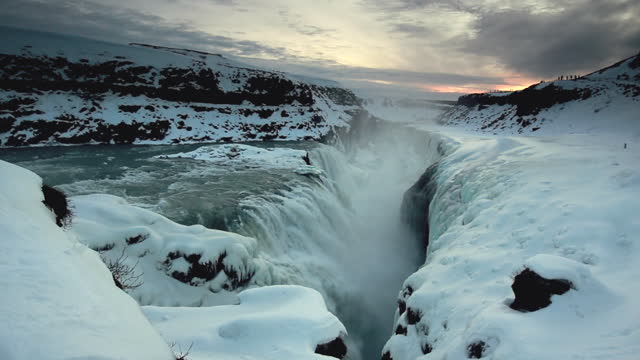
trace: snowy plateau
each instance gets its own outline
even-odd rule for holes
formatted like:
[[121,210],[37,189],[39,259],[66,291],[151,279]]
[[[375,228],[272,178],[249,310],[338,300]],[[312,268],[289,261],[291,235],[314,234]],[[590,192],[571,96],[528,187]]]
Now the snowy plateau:
[[147,45],[124,46],[71,37],[4,28],[0,48],[0,288],[0,356],[4,359],[289,359],[408,360],[519,359],[566,359],[631,360],[640,358],[640,133],[640,54],[575,80],[540,83],[518,92],[463,95],[456,104],[395,98],[360,99],[337,84],[256,69],[208,53]]

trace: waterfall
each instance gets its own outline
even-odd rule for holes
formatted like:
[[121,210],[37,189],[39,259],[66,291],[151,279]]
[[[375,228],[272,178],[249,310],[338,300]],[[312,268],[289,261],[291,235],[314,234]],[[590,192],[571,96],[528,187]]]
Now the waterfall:
[[400,206],[404,192],[415,182],[429,165],[438,158],[440,141],[437,137],[403,128],[394,128],[381,131],[346,152],[330,146],[321,145],[310,151],[311,163],[324,171],[321,175],[302,179],[293,179],[286,189],[273,194],[249,197],[240,204],[243,214],[231,230],[259,239],[258,259],[263,262],[265,271],[259,273],[254,280],[257,285],[284,284],[300,284],[314,288],[323,294],[330,310],[342,320],[349,332],[350,351],[347,358],[354,360],[379,358],[381,348],[392,332],[397,295],[405,278],[421,265],[424,257],[420,240],[400,219]]

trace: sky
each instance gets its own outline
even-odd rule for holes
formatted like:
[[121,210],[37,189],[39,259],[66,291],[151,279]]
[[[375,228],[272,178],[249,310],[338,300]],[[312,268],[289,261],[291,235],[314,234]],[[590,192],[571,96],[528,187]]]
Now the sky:
[[482,91],[519,89],[542,80],[549,80],[561,75],[584,74],[636,54],[640,49],[640,1],[636,0],[276,0],[88,0],[0,0],[0,23],[10,26],[77,35],[120,43],[141,42],[167,46],[176,46],[218,53],[266,68],[339,81],[349,87],[383,92],[392,91],[410,93],[465,93]]

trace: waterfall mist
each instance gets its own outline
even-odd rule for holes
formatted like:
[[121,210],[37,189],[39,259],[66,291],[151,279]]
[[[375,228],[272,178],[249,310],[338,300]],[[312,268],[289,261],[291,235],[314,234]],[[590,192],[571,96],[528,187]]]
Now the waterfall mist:
[[426,167],[436,159],[438,142],[426,134],[400,127],[387,126],[355,141],[344,152],[329,146],[320,146],[310,152],[311,162],[325,171],[324,177],[273,196],[256,198],[242,205],[247,215],[237,231],[259,238],[264,261],[271,270],[255,281],[264,284],[293,283],[311,286],[323,294],[330,309],[338,316],[348,329],[349,360],[379,359],[382,347],[391,334],[398,292],[405,278],[417,269],[424,260],[423,248],[419,238],[400,220],[400,208],[404,192],[417,180]]

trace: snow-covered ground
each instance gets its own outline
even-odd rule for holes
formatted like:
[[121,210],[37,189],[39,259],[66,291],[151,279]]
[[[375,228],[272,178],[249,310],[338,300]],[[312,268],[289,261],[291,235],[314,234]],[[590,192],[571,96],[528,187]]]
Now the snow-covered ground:
[[[640,293],[640,285],[636,280],[640,274],[639,222],[637,216],[640,211],[640,157],[638,140],[626,149],[616,136],[582,135],[533,138],[496,137],[490,138],[454,133],[449,134],[458,144],[455,151],[441,160],[436,174],[437,192],[430,208],[430,242],[425,266],[406,280],[400,296],[407,308],[396,321],[403,330],[391,338],[386,348],[394,360],[421,358],[425,352],[431,351],[424,359],[465,359],[469,357],[469,347],[481,341],[487,345],[481,356],[496,359],[563,359],[578,358],[601,359],[635,359],[640,348],[640,314],[635,301]],[[566,294],[553,296],[549,307],[531,313],[522,313],[508,308],[514,297],[511,287],[515,275],[527,267],[550,279],[567,279],[574,287]]]
[[0,285],[2,292],[0,299],[0,356],[5,359],[175,359],[169,347],[147,320],[134,300],[115,286],[111,274],[97,253],[78,242],[73,235],[57,226],[53,214],[43,205],[42,179],[31,172],[0,160],[0,250],[2,254],[0,261]]
[[130,205],[123,198],[102,194],[72,197],[75,215],[71,230],[77,234],[79,241],[100,252],[106,261],[118,261],[133,269],[131,282],[140,286],[127,291],[142,305],[177,306],[205,306],[234,303],[237,299],[236,290],[246,286],[259,267],[256,263],[256,240],[233,233],[208,229],[201,225],[183,226],[151,211]]
[[[447,152],[437,163],[437,169],[432,177],[437,191],[429,207],[429,245],[425,265],[407,279],[400,294],[394,334],[386,344],[383,358],[388,360],[489,358],[496,359],[636,359],[640,350],[640,312],[635,301],[640,295],[640,222],[637,215],[640,211],[640,110],[639,96],[623,92],[624,84],[637,84],[637,56],[579,80],[539,84],[539,89],[549,86],[590,88],[592,96],[542,108],[537,116],[545,122],[527,125],[517,121],[516,107],[511,105],[459,106],[442,116],[440,125],[412,125],[445,138]],[[510,308],[515,299],[514,278],[526,268],[544,278],[571,284],[568,292],[551,296],[550,305],[528,313]],[[539,290],[530,287],[523,297],[535,298]],[[630,67],[635,58],[636,68]]]
[[319,293],[311,289],[298,286],[270,286],[243,291],[239,296],[239,304],[222,306],[191,308],[174,308],[147,306],[142,309],[167,342],[175,342],[175,348],[189,353],[187,358],[191,360],[203,360],[214,359],[225,360],[248,359],[280,360],[284,359],[317,360],[330,358],[315,353],[317,345],[326,344],[346,336],[346,329],[335,316],[327,311],[323,298]]
[[523,90],[510,93],[471,94],[460,98],[460,105],[452,109],[439,119],[445,125],[474,132],[501,135],[543,135],[550,136],[567,133],[624,132],[630,125],[637,129],[640,119],[640,55],[636,55],[611,66],[574,80],[566,80],[540,83]]

